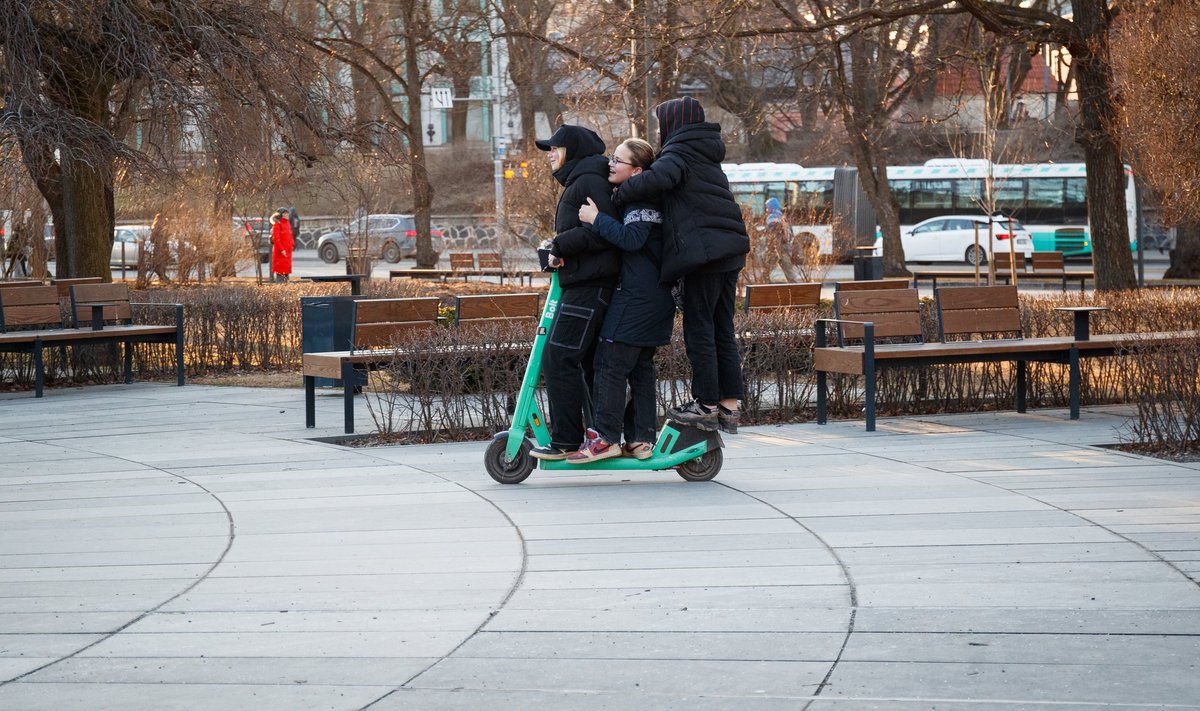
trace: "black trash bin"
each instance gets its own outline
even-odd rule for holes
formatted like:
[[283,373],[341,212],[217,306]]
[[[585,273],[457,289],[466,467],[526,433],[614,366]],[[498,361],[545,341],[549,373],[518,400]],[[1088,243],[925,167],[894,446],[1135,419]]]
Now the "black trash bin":
[[853,277],[855,281],[879,280],[883,278],[883,256],[873,256],[874,247],[857,247],[853,262]]
[[[354,316],[353,301],[363,297],[347,295],[320,296],[300,297],[302,324],[302,353],[351,350],[351,328]],[[341,379],[319,377],[314,380],[317,387],[342,387]],[[360,387],[366,383],[366,373],[357,373],[360,380],[355,386]]]

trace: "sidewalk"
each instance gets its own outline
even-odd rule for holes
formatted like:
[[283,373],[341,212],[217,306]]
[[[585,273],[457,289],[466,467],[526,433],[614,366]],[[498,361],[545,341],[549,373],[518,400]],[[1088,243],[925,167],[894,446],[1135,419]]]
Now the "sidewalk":
[[1127,408],[1090,408],[1074,423],[1061,410],[880,420],[880,432],[865,434],[861,421],[748,428],[726,439],[725,468],[714,482],[693,485],[667,473],[534,473],[524,485],[498,486],[482,470],[483,443],[352,449],[309,440],[341,433],[340,400],[318,397],[318,430],[304,430],[302,391],[141,384],[0,395],[0,709],[29,709],[637,709],[824,710],[1200,708],[1200,464],[1173,464],[1088,446],[1115,442]]

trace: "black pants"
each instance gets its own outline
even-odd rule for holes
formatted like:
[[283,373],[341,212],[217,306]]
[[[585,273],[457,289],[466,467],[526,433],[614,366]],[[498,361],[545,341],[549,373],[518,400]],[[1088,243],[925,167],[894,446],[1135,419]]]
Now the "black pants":
[[[593,394],[594,427],[603,438],[611,443],[620,443],[622,431],[626,442],[655,442],[657,435],[656,375],[653,359],[656,348],[627,345],[622,343],[602,341],[597,348]],[[631,396],[627,406],[626,388],[628,382]]]
[[684,279],[683,310],[683,329],[686,351],[692,370],[692,393],[694,398],[703,404],[712,405],[724,399],[743,399],[744,393],[740,359],[733,321],[737,278],[740,270],[726,272],[690,275]]
[[564,289],[543,353],[542,366],[546,385],[552,446],[572,450],[578,448],[583,442],[585,421],[591,420],[586,408],[593,381],[593,364],[598,332],[611,298],[611,289],[592,287],[573,287]]

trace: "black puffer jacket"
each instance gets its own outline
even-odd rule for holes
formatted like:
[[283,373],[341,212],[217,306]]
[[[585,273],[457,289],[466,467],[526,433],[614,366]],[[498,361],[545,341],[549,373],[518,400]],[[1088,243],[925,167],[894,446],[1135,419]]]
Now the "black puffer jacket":
[[661,276],[664,283],[673,282],[688,274],[724,272],[743,268],[750,245],[740,207],[734,199],[720,164],[726,155],[718,124],[709,122],[683,125],[667,137],[653,165],[640,175],[631,177],[617,190],[616,199],[618,205],[640,202],[656,202],[662,205],[665,219],[665,242]]
[[556,234],[551,252],[566,264],[558,270],[560,285],[564,288],[587,286],[614,288],[622,265],[620,252],[595,232],[583,225],[578,218],[579,209],[589,196],[601,212],[614,217],[618,214],[612,203],[612,186],[608,181],[608,162],[604,155],[605,144],[593,131],[577,126],[562,126],[553,136],[566,146],[566,161],[553,175],[564,188],[558,203],[555,219]]

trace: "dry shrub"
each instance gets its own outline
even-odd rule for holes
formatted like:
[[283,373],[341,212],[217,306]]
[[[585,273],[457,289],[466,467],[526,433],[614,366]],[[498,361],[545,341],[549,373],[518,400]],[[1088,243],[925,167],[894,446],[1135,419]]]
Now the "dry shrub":
[[1165,346],[1135,345],[1131,350],[1131,367],[1127,377],[1129,386],[1136,398],[1136,416],[1129,422],[1129,434],[1133,442],[1160,453],[1176,456],[1196,455],[1200,448],[1200,342],[1192,339]]

